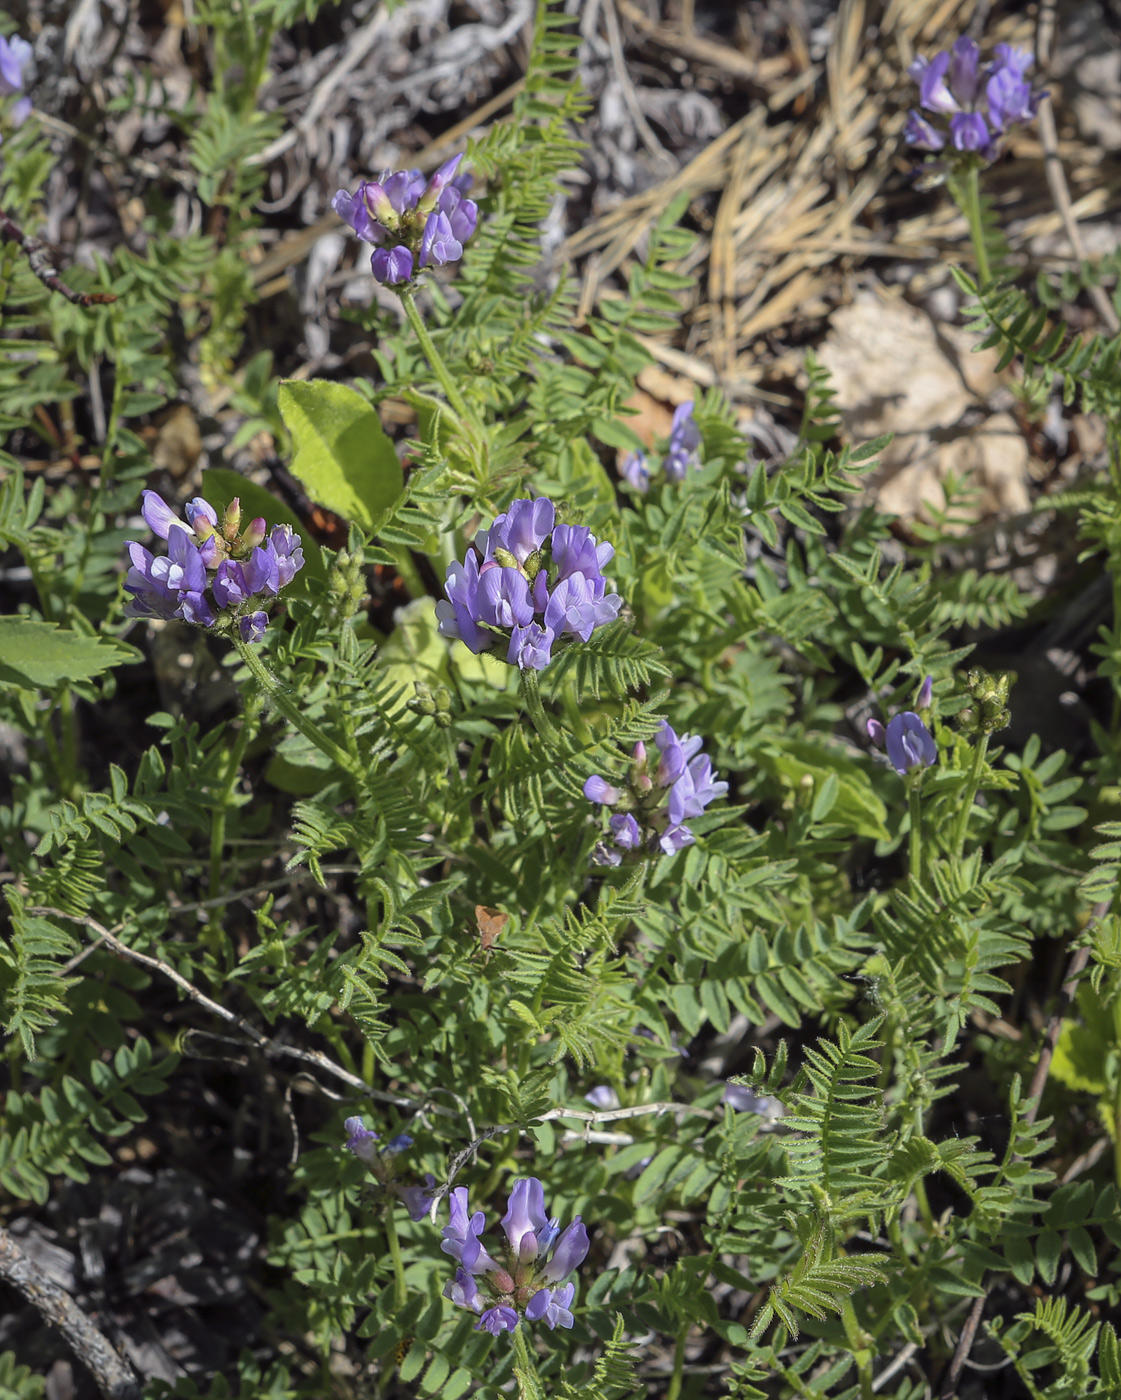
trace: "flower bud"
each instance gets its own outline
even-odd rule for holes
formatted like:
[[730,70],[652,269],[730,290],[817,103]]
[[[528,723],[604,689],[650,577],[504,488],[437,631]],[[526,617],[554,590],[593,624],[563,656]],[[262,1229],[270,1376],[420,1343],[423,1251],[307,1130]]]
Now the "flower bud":
[[227,539],[231,539],[237,534],[241,520],[241,512],[240,499],[236,497],[230,501],[223,515],[223,532]]
[[252,549],[260,545],[267,535],[267,524],[263,517],[255,517],[242,534],[242,546],[248,549]]
[[915,703],[917,710],[927,709],[931,707],[933,698],[933,677],[929,673],[924,679]]

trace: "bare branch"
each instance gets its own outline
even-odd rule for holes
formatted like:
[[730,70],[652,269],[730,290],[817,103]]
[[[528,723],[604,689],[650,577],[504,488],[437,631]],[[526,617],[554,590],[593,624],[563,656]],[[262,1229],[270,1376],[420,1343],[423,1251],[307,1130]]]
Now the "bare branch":
[[140,1400],[142,1389],[139,1379],[129,1363],[122,1357],[79,1307],[70,1294],[41,1270],[21,1248],[13,1236],[0,1226],[0,1276],[36,1308],[46,1322],[60,1331],[77,1357],[88,1368],[106,1400]]

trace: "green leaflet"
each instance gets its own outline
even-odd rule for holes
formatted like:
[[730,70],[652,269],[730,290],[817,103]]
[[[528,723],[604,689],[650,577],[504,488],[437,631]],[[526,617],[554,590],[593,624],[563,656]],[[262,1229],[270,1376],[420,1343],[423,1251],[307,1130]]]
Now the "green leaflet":
[[279,385],[278,406],[296,448],[290,470],[303,484],[313,500],[369,531],[392,507],[403,487],[403,472],[394,447],[381,426],[376,410],[359,392],[344,385],[323,380],[287,381]]

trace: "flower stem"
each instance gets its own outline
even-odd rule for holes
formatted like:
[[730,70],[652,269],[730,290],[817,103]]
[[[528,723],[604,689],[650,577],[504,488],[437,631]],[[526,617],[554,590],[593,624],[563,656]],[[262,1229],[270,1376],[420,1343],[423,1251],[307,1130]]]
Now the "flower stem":
[[473,415],[438,351],[415,304],[415,290],[410,286],[401,287],[399,294],[407,317],[427,360],[450,403],[465,425],[473,423]]
[[394,1203],[390,1202],[385,1210],[384,1219],[387,1240],[394,1273],[394,1301],[395,1307],[399,1312],[406,1304],[407,1292],[403,1262],[394,1214]]
[[963,188],[964,200],[963,212],[967,218],[977,266],[979,288],[984,288],[992,279],[987,248],[985,243],[980,190],[980,166],[972,161],[966,171]]
[[[227,813],[236,787],[242,761],[248,744],[255,733],[260,704],[256,697],[252,697],[246,705],[240,729],[229,751],[223,786],[212,812],[209,866],[208,898],[215,899],[220,892],[222,857],[224,851]],[[217,918],[212,914],[212,922]]]
[[909,837],[909,875],[912,888],[920,886],[922,882],[921,797],[921,790],[917,782],[908,786],[908,793],[910,824]]
[[544,710],[540,694],[538,672],[528,668],[521,673],[521,691],[529,716],[540,736],[548,747],[553,748],[557,746],[555,731],[551,721]]
[[988,734],[981,734],[977,741],[961,804],[956,818],[952,836],[952,850],[955,859],[960,860],[962,856],[967,832],[968,820],[979,785],[989,739]]
[[293,703],[275,676],[270,673],[252,646],[235,636],[232,641],[240,657],[275,706],[288,722],[343,771],[356,778],[359,774],[359,763],[334,741]]
[[520,1400],[544,1400],[544,1392],[533,1356],[526,1338],[526,1323],[520,1320],[512,1333],[516,1358],[515,1372],[517,1379]]
[[676,1340],[673,1361],[673,1369],[666,1395],[666,1400],[678,1400],[682,1389],[686,1345],[691,1325],[687,1322],[680,1327]]

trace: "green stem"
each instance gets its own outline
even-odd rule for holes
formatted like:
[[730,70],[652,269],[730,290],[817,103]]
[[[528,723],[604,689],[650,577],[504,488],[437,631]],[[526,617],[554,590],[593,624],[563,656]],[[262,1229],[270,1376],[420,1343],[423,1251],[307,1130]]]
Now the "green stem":
[[960,860],[962,856],[967,832],[968,822],[983,770],[989,738],[989,734],[982,734],[978,739],[974,749],[972,761],[952,835],[952,850],[955,860]]
[[531,1353],[527,1339],[527,1327],[523,1319],[514,1329],[512,1334],[516,1358],[516,1368],[520,1400],[544,1400],[544,1392],[537,1369],[536,1362]]
[[860,1326],[851,1299],[846,1299],[842,1309],[842,1322],[850,1349],[856,1364],[862,1400],[874,1400],[873,1379],[873,1354],[871,1348],[872,1339]]
[[393,1203],[389,1203],[385,1213],[384,1219],[388,1245],[394,1273],[394,1303],[397,1311],[403,1309],[407,1299],[407,1290],[404,1271],[404,1267],[394,1213]]
[[299,710],[283,689],[279,681],[269,672],[252,646],[235,636],[232,641],[240,657],[275,706],[288,722],[343,771],[355,778],[359,777],[359,765],[352,756],[337,744],[317,725]]
[[918,783],[908,784],[908,796],[910,821],[909,842],[909,875],[912,888],[916,888],[922,885],[921,790]]
[[979,287],[985,287],[992,279],[987,250],[985,243],[980,192],[980,167],[971,161],[966,173],[964,183],[964,212],[968,223],[976,261]]
[[686,1323],[681,1326],[676,1339],[673,1362],[673,1370],[667,1391],[666,1400],[678,1400],[682,1389],[684,1369],[685,1352],[690,1326]]
[[438,351],[415,304],[415,290],[409,285],[400,290],[400,297],[407,317],[427,360],[450,403],[462,421],[463,425],[473,424],[473,415]]
[[227,814],[235,789],[246,749],[256,729],[256,722],[260,706],[255,696],[247,703],[241,726],[236,738],[229,751],[223,788],[213,809],[211,830],[209,874],[209,898],[214,899],[220,894],[222,863],[225,841]]
[[531,720],[538,733],[547,746],[551,748],[556,748],[556,735],[551,721],[544,710],[540,694],[538,673],[530,668],[521,672],[521,693]]

